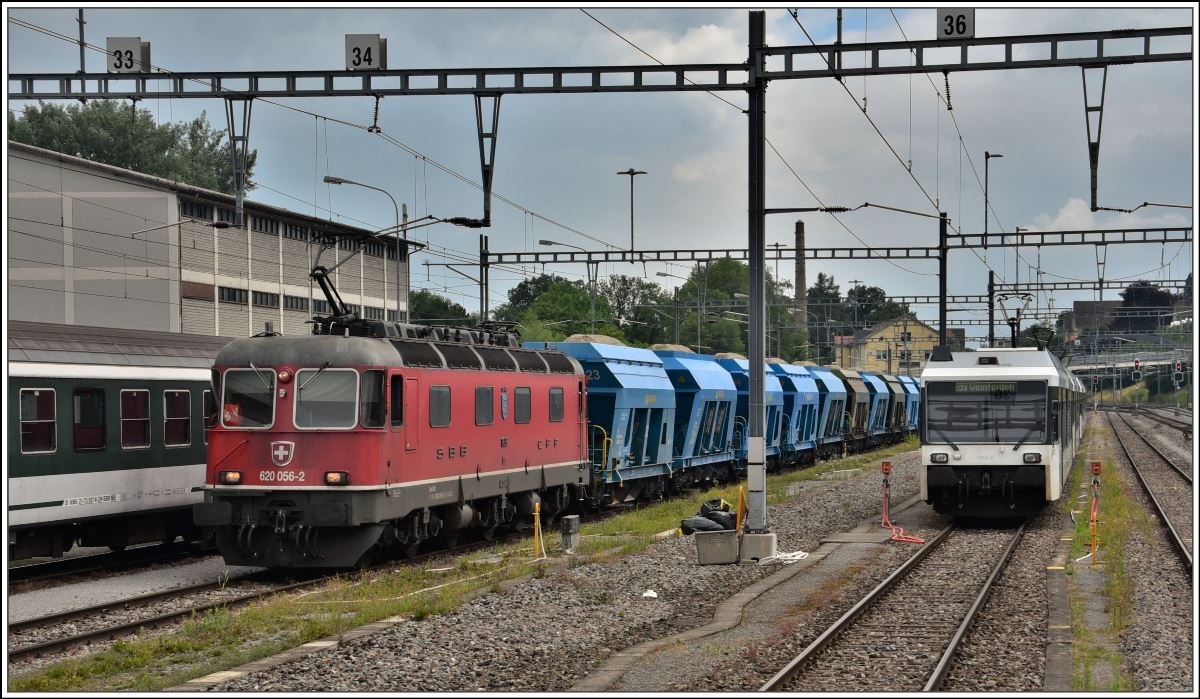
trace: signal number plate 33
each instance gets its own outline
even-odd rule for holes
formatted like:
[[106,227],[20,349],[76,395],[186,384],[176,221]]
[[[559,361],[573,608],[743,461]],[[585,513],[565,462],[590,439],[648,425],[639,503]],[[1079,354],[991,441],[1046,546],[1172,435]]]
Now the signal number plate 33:
[[258,475],[260,482],[275,482],[286,483],[293,482],[300,483],[305,482],[305,471],[281,470],[282,471],[269,470],[261,470]]

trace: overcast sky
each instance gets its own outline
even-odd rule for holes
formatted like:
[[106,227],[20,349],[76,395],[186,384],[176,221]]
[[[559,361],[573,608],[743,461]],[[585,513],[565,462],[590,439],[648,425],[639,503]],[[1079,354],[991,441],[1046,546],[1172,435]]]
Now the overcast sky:
[[[935,94],[945,90],[942,75],[851,78],[846,83],[853,98],[834,80],[776,81],[767,92],[767,136],[793,169],[826,205],[855,206],[867,201],[936,214],[936,210],[861,112],[862,103],[923,188],[965,233],[983,228],[983,192],[965,156],[969,154],[982,181],[985,150],[1004,154],[990,167],[991,230],[1191,226],[1191,210],[1146,207],[1131,215],[1089,211],[1089,166],[1080,69],[1061,69],[950,73],[952,115]],[[302,70],[342,68],[345,33],[379,33],[389,39],[389,68],[646,64],[635,45],[663,62],[743,62],[748,38],[746,9],[588,9],[630,44],[578,9],[214,9],[86,9],[87,40],[101,46],[107,36],[138,36],[152,43],[152,63],[170,70]],[[637,94],[506,96],[502,101],[493,190],[532,211],[622,248],[629,242],[629,178],[614,174],[631,166],[649,173],[635,179],[636,246],[641,249],[745,247],[747,120],[738,110],[705,93]],[[392,205],[376,191],[319,184],[328,173],[386,188],[416,216],[481,216],[481,193],[368,132],[259,102],[254,109],[249,143],[259,153],[252,199],[310,214],[350,217],[381,228],[392,221]],[[1100,205],[1127,208],[1148,201],[1191,205],[1195,188],[1195,65],[1187,62],[1116,66],[1109,71],[1100,156]],[[390,137],[476,181],[480,180],[473,102],[467,95],[384,98],[378,124]],[[1029,9],[977,9],[976,36],[1195,25],[1192,9]],[[937,294],[936,261],[810,263],[809,284],[822,271],[834,275],[845,293],[851,279],[883,287],[890,294]],[[933,9],[847,8],[845,42],[882,40],[934,38]],[[866,209],[839,218],[867,246],[936,246],[936,220]],[[1105,277],[1183,278],[1192,268],[1192,245],[1112,246]],[[7,72],[76,71],[79,52],[74,45],[7,22]],[[602,245],[493,201],[492,251],[531,250],[542,237],[596,250]],[[413,259],[412,287],[438,290],[474,311],[479,304],[474,284],[443,268],[416,264],[448,260],[424,252]],[[1093,247],[1045,248],[1040,255],[1044,281],[1096,279]],[[767,206],[817,206],[787,166],[767,149]],[[364,126],[372,123],[372,99],[341,97],[275,101]],[[985,294],[987,266],[964,250],[950,255],[950,293]],[[215,100],[145,100],[143,105],[164,121],[187,119],[206,109],[212,122],[224,127],[223,104]],[[74,10],[9,7],[6,14],[69,36],[78,35]],[[477,260],[478,230],[438,225],[415,236]],[[862,246],[829,214],[806,216],[809,246]],[[809,40],[785,8],[767,10],[768,45],[807,45]],[[802,10],[799,21],[817,43],[832,43],[836,35],[835,11]],[[686,277],[684,266],[613,264],[600,272],[654,276],[660,269]],[[770,216],[766,242],[792,245],[794,217]],[[985,260],[1006,282],[1014,279],[1014,253],[991,249]],[[500,302],[519,274],[493,270],[492,305]],[[1038,250],[1022,249],[1021,281],[1029,281]],[[1095,293],[1054,292],[1056,307]],[[89,51],[88,70],[102,71],[102,55]],[[583,279],[583,266],[548,269]],[[729,92],[721,96],[744,107],[745,93]],[[920,306],[918,316],[936,319],[936,306]],[[955,312],[950,318],[987,316]]]

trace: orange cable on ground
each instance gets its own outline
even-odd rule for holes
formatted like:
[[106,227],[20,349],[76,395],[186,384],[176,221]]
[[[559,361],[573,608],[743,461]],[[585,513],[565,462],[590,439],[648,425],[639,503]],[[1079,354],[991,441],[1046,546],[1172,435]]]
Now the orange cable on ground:
[[882,468],[884,475],[882,490],[882,520],[881,527],[891,529],[893,534],[890,541],[895,541],[911,543],[926,543],[923,538],[905,534],[903,528],[892,523],[889,516],[890,486],[888,476],[891,470],[891,463],[885,461]]

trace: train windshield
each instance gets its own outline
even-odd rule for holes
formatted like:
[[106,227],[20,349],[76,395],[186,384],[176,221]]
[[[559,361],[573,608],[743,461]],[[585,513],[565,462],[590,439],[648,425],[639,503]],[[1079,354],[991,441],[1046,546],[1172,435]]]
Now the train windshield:
[[1043,381],[1009,381],[1005,382],[975,381],[932,381],[927,384],[925,397],[927,406],[925,411],[927,428],[926,440],[930,443],[1046,443],[1047,403],[1047,384]]
[[351,428],[357,424],[357,395],[358,379],[357,372],[352,369],[303,369],[297,372],[296,381],[295,425],[299,428]]
[[256,369],[229,369],[225,374],[221,416],[222,426],[236,428],[261,428],[270,426],[274,421],[274,397],[275,375],[274,370],[261,368]]

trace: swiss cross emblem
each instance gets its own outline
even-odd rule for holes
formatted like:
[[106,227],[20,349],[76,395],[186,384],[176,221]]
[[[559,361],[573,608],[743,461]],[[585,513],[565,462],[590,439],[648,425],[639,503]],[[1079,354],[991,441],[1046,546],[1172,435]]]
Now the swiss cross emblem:
[[277,467],[282,467],[287,466],[291,462],[294,455],[294,443],[286,441],[271,442],[271,456],[273,464]]

